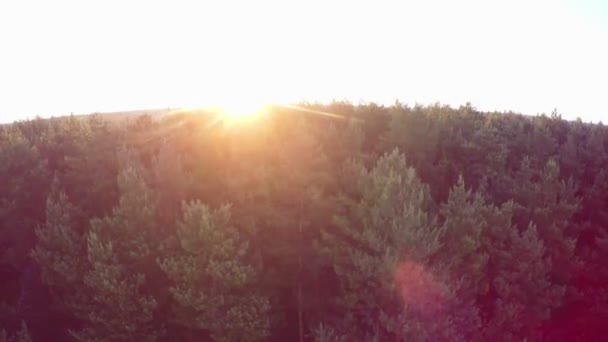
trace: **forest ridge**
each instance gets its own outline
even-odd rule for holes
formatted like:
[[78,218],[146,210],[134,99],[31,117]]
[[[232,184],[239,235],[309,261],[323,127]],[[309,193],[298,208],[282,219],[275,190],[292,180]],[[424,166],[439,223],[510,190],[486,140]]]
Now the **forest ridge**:
[[608,129],[603,125],[564,120],[558,115],[531,117],[515,114],[481,112],[472,107],[354,105],[337,101],[331,104],[268,108],[254,120],[228,122],[209,110],[152,117],[148,115],[109,120],[101,115],[31,120],[0,126],[0,341],[305,341],[601,341],[608,332],[608,162]]

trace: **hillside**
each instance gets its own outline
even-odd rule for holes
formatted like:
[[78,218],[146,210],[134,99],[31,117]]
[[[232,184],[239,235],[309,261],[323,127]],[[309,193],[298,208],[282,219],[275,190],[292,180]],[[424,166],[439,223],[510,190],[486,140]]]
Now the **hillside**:
[[355,105],[338,102],[331,104],[268,108],[249,120],[231,119],[211,111],[158,111],[110,113],[24,121],[0,127],[0,267],[0,327],[9,341],[372,341],[600,341],[608,332],[608,223],[608,130],[605,126],[564,120],[559,115],[530,117],[511,113],[484,113],[472,107]]

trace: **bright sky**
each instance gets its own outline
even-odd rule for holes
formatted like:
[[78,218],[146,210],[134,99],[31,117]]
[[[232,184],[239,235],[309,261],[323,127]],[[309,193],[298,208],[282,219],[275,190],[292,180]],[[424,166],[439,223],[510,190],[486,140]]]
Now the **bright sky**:
[[396,99],[409,104],[436,102],[459,105],[468,101],[482,110],[513,110],[528,114],[549,113],[555,108],[567,118],[581,117],[586,121],[608,121],[608,1],[602,0],[444,0],[393,1],[383,0],[357,1],[306,0],[302,1],[136,1],[0,0],[0,122],[40,115],[46,116],[70,113],[222,104],[233,101],[248,102],[347,99],[355,102],[370,101],[391,104]]

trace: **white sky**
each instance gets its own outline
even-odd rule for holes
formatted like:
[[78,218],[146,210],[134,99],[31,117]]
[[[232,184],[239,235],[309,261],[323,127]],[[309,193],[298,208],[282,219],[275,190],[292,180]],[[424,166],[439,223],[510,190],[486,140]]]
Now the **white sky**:
[[608,0],[507,0],[333,1],[329,0],[281,1],[134,1],[0,0],[0,122],[29,117],[88,112],[220,104],[234,101],[247,102],[346,99],[391,103],[396,99],[409,103],[439,102],[456,105],[469,101],[480,110],[513,110],[528,114],[549,113],[555,108],[567,118],[580,117],[587,121],[608,120]]

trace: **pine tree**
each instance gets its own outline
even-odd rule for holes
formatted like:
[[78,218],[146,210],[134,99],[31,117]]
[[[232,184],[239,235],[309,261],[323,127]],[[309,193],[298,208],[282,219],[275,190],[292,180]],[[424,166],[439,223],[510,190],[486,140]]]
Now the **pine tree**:
[[314,253],[313,242],[319,235],[320,228],[328,224],[331,217],[332,203],[331,193],[336,184],[331,175],[331,165],[323,149],[320,137],[326,127],[315,125],[315,121],[302,117],[300,112],[294,110],[290,115],[278,115],[268,122],[269,127],[255,136],[255,142],[243,146],[238,139],[230,152],[231,164],[225,175],[235,214],[234,223],[249,232],[252,247],[257,250],[265,267],[260,286],[271,290],[274,311],[282,314],[273,319],[277,327],[279,339],[303,340],[310,323],[315,321],[326,303],[322,294],[324,290],[320,277],[321,264]]
[[[21,129],[15,126],[3,127],[0,131],[0,181],[0,270],[6,269],[14,272],[19,275],[29,261],[29,253],[35,242],[34,228],[44,220],[44,205],[46,196],[50,183],[49,173],[47,169],[48,164],[38,147],[31,142]],[[14,293],[9,294],[4,293],[0,295],[0,300],[14,300]]]
[[174,314],[173,324],[208,333],[214,341],[252,341],[263,340],[269,336],[270,323],[268,318],[269,302],[264,296],[256,293],[255,284],[256,270],[245,262],[247,255],[248,244],[241,239],[238,233],[230,224],[230,209],[227,205],[213,211],[200,202],[196,201],[183,205],[183,218],[178,224],[176,240],[166,248],[168,256],[159,260],[160,266],[174,284],[170,288],[172,310]]
[[580,200],[575,196],[576,187],[571,179],[567,182],[560,179],[560,169],[555,160],[550,159],[539,172],[532,168],[530,159],[524,157],[521,166],[512,181],[510,192],[514,202],[514,220],[520,231],[526,230],[530,224],[535,225],[539,236],[546,248],[553,269],[552,275],[558,283],[564,284],[568,282],[570,275],[577,265],[577,261],[574,254],[577,239],[579,231],[577,226],[570,221],[579,208]]
[[91,220],[89,228],[83,231],[78,229],[78,223],[74,218],[75,209],[67,200],[66,195],[54,189],[47,201],[47,223],[37,231],[39,241],[32,255],[42,267],[44,280],[52,289],[56,299],[67,313],[80,320],[84,328],[72,334],[81,341],[146,339],[153,340],[162,335],[163,325],[153,321],[153,315],[158,303],[150,292],[150,286],[144,287],[147,276],[154,272],[148,267],[154,264],[154,217],[154,201],[152,193],[134,168],[127,168],[119,176],[118,183],[121,193],[119,205],[114,208],[111,216]]
[[32,257],[40,267],[43,283],[49,288],[56,310],[56,314],[61,313],[73,318],[81,318],[86,316],[87,310],[88,293],[83,290],[83,278],[89,267],[86,256],[86,235],[76,218],[79,211],[68,199],[65,193],[61,190],[56,177],[46,202],[46,222],[36,229],[37,243],[32,252]]
[[442,247],[438,253],[437,259],[444,271],[452,289],[457,310],[452,313],[461,323],[461,331],[468,340],[480,339],[481,315],[479,308],[480,300],[487,295],[489,289],[488,266],[489,254],[484,242],[487,237],[489,228],[484,212],[491,210],[485,203],[481,195],[466,189],[464,181],[461,175],[458,183],[451,189],[447,202],[440,207],[440,215],[443,219],[442,229],[444,233],[442,237]]
[[504,237],[496,242],[497,247],[493,254],[491,267],[495,272],[492,282],[492,291],[494,297],[491,320],[486,327],[486,338],[494,339],[499,337],[507,341],[519,341],[523,339],[538,339],[538,329],[543,321],[549,319],[553,310],[561,304],[561,299],[565,292],[565,287],[552,283],[550,275],[551,271],[551,262],[545,254],[546,250],[542,241],[539,237],[535,226],[531,224],[523,233],[519,233],[515,230],[496,232]]
[[154,321],[154,313],[159,303],[150,291],[150,286],[145,286],[150,267],[154,266],[155,252],[155,202],[154,195],[134,168],[127,168],[119,174],[118,183],[121,194],[118,206],[114,208],[111,216],[91,220],[90,229],[87,235],[87,255],[90,267],[84,278],[84,282],[91,292],[91,307],[88,313],[88,326],[74,335],[79,339],[84,341],[100,339],[115,340],[155,340],[162,335],[164,326]]
[[164,229],[161,233],[164,234],[171,233],[167,231],[180,215],[180,205],[187,197],[192,184],[192,177],[184,170],[181,156],[177,150],[175,145],[170,142],[167,141],[161,146],[157,156],[154,159],[151,168],[153,172],[152,178],[154,187],[159,197],[159,201],[157,207],[157,218]]
[[382,341],[387,340],[456,340],[464,338],[450,312],[454,302],[453,291],[443,282],[444,278],[432,264],[432,259],[441,247],[440,241],[443,231],[429,212],[430,200],[427,186],[421,183],[414,170],[406,165],[404,157],[396,151],[382,156],[372,171],[358,165],[358,187],[361,199],[352,209],[351,215],[337,219],[336,230],[322,234],[321,252],[331,258],[341,289],[341,293],[336,304],[341,317],[327,317],[328,323],[334,321],[332,334],[350,340]]
[[[330,203],[327,193],[333,182],[329,172],[330,165],[311,123],[303,119],[298,119],[291,124],[293,129],[300,132],[297,137],[286,139],[277,154],[278,158],[275,171],[277,172],[274,182],[278,186],[275,193],[279,211],[288,219],[280,225],[277,233],[282,235],[285,245],[281,247],[285,252],[278,257],[282,259],[279,272],[289,281],[286,285],[290,286],[295,295],[297,313],[298,341],[303,342],[308,316],[311,312],[311,302],[321,306],[322,299],[318,297],[319,282],[314,276],[318,271],[318,266],[314,258],[313,245],[313,240],[318,237],[319,231],[330,215],[328,210]],[[280,176],[281,182],[277,182]]]
[[16,333],[12,335],[8,335],[6,331],[4,330],[0,330],[0,342],[32,342],[32,338],[30,334],[29,330],[25,322],[22,322],[21,328]]
[[109,214],[119,198],[119,191],[116,180],[121,169],[117,159],[116,151],[124,142],[124,134],[119,130],[111,126],[108,122],[98,115],[91,115],[87,120],[88,128],[74,148],[76,152],[64,156],[64,170],[57,174],[62,188],[73,203],[77,204],[79,209],[78,219],[90,220],[90,218],[103,216]]

